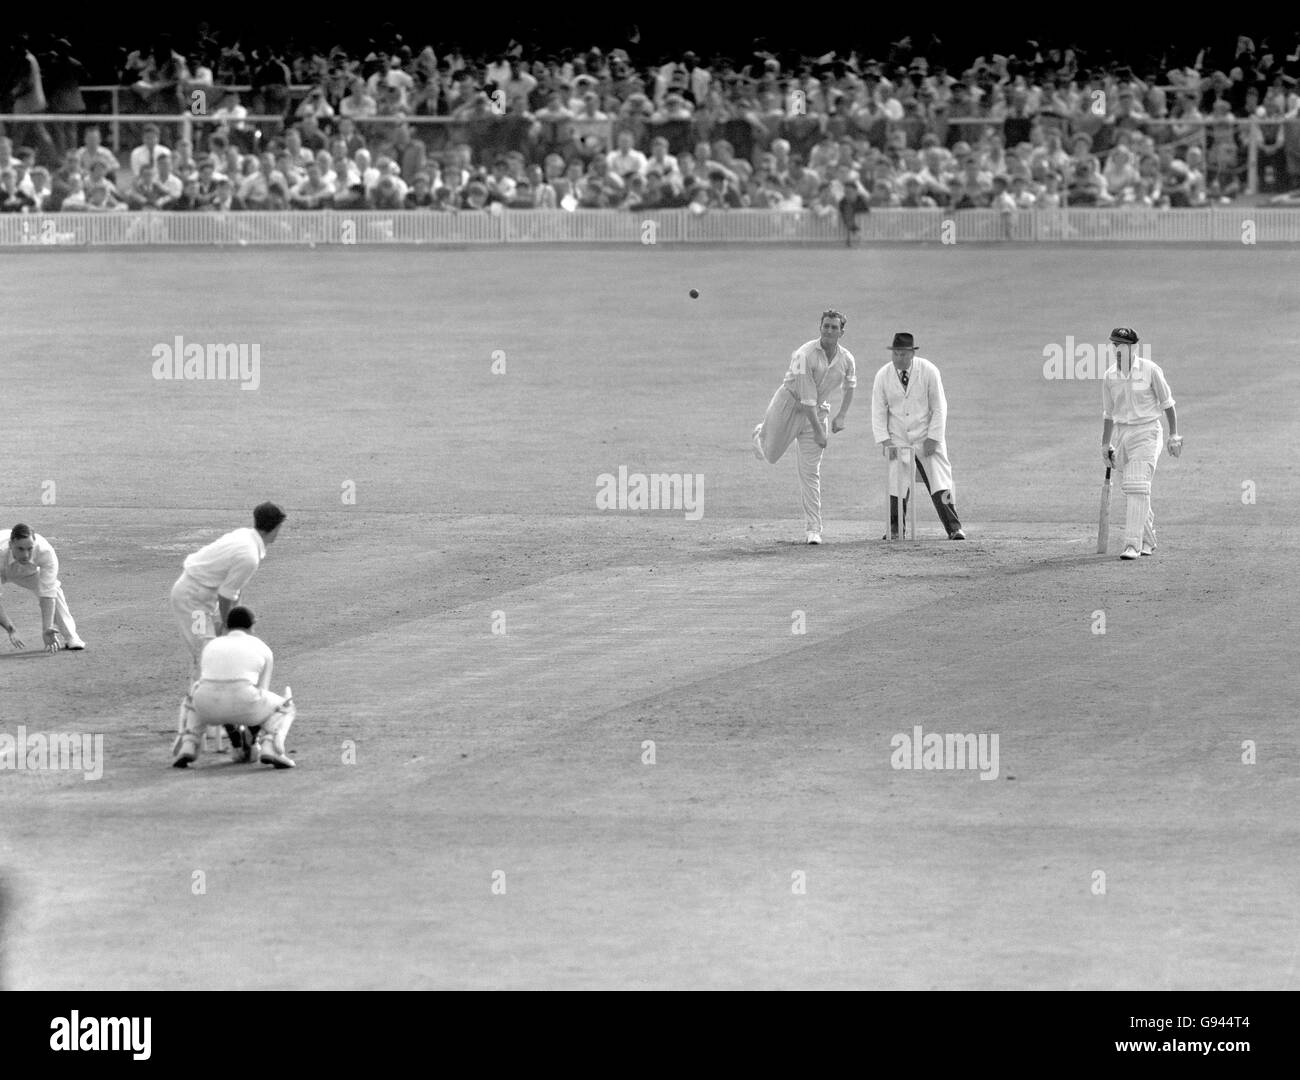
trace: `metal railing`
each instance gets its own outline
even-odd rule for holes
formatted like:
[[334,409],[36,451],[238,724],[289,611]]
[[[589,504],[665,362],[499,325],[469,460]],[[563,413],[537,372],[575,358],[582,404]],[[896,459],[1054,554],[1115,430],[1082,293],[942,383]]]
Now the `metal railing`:
[[[615,245],[789,243],[843,244],[847,236],[838,215],[820,215],[811,211],[737,210],[698,212],[680,210],[636,212],[580,209],[455,212],[410,211],[112,212],[0,215],[0,247],[32,250],[61,247],[493,245],[543,243],[579,243]],[[990,210],[886,209],[859,216],[857,243],[928,243],[1105,242],[1300,243],[1300,208],[1237,207],[1161,210],[1125,207],[1002,212]]]

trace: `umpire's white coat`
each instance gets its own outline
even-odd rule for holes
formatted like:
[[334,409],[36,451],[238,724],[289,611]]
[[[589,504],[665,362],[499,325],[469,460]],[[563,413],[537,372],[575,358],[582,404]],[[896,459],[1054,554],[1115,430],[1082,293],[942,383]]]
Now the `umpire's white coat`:
[[[908,385],[904,387],[892,361],[880,368],[875,375],[872,392],[872,416],[873,438],[878,445],[887,442],[917,446],[917,458],[924,468],[931,493],[948,489],[956,499],[951,466],[947,456],[946,441],[946,425],[947,405],[939,370],[931,361],[913,354]],[[920,449],[926,438],[936,440],[940,446],[935,454],[927,455]]]

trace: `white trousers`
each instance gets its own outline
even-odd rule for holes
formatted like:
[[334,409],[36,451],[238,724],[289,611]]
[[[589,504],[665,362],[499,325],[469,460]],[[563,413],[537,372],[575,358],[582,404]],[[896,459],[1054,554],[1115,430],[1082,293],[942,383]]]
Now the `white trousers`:
[[[60,582],[56,582],[54,601],[54,625],[61,633],[66,644],[79,640],[75,622],[69,608]],[[16,580],[12,583],[35,593],[39,597],[38,579],[34,575],[33,578]]]
[[[797,441],[797,471],[801,502],[807,531],[820,533],[822,528],[820,482],[820,466],[824,450],[816,442],[812,424],[793,395],[782,385],[772,398],[760,427],[758,441],[765,459],[772,465],[779,461],[791,444]],[[829,436],[829,404],[817,405],[817,416]]]
[[192,655],[192,674],[197,677],[199,655],[208,641],[214,639],[216,626],[219,620],[218,589],[204,586],[184,572],[171,588],[170,601],[181,635]]
[[285,697],[260,688],[246,680],[222,681],[199,680],[191,689],[192,714],[199,726],[226,725],[260,726],[285,702]]

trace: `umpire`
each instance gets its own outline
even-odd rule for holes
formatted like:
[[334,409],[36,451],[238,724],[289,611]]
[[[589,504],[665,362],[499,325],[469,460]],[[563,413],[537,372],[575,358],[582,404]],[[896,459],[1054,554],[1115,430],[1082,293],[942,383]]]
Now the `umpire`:
[[[917,447],[917,468],[950,540],[965,540],[966,536],[958,518],[953,497],[953,479],[945,438],[947,406],[939,370],[932,362],[919,356],[911,332],[895,333],[891,347],[892,361],[879,369],[875,376],[872,393],[872,434],[888,460],[891,445]],[[905,529],[907,510],[906,495],[892,495],[895,490],[902,491],[901,463],[896,456],[891,464],[890,531],[896,539]],[[903,504],[901,516],[899,512],[900,498]]]

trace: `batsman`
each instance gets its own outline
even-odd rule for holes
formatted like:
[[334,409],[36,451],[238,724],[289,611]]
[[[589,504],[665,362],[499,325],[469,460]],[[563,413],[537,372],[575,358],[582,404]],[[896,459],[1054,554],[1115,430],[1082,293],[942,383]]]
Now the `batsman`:
[[1163,443],[1160,415],[1163,411],[1169,428],[1168,449],[1172,457],[1180,456],[1183,437],[1178,434],[1174,398],[1160,366],[1135,354],[1139,338],[1132,328],[1118,327],[1109,334],[1116,361],[1107,368],[1102,384],[1103,429],[1101,438],[1103,461],[1107,468],[1121,469],[1121,486],[1126,498],[1123,561],[1153,555],[1157,547],[1151,496],[1154,474]]

